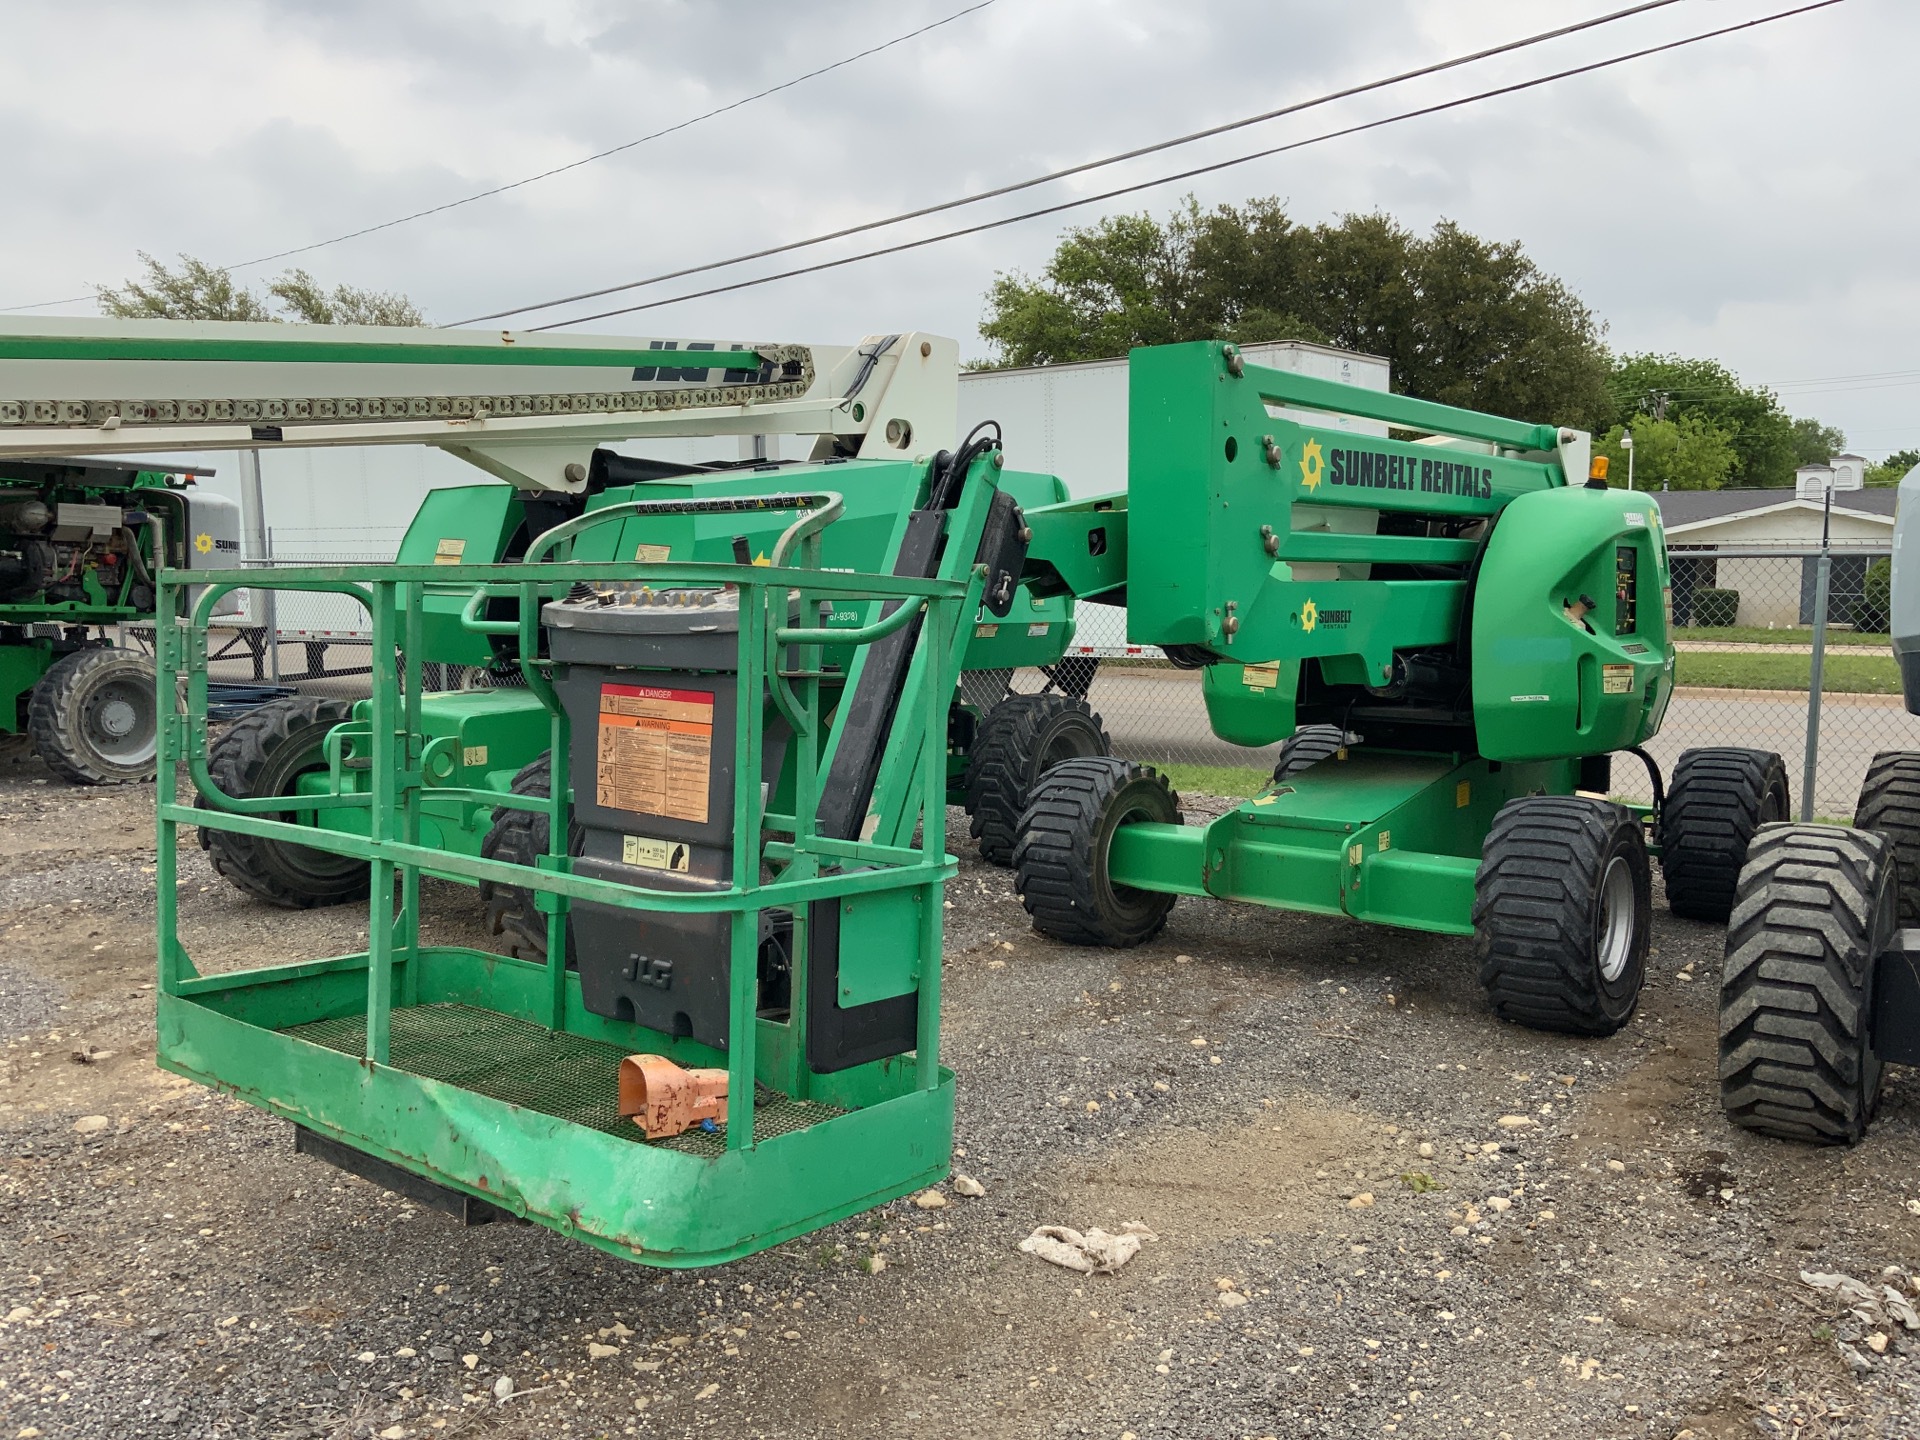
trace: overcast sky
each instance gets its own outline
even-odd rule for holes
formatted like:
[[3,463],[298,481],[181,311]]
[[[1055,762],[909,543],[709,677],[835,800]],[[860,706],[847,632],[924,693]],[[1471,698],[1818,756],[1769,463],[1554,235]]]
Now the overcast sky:
[[[1120,210],[1167,211],[1190,188],[1204,204],[1276,194],[1305,223],[1377,207],[1422,230],[1445,216],[1488,238],[1515,239],[1593,307],[1615,348],[1713,356],[1833,425],[1869,457],[1920,443],[1920,168],[1912,58],[1920,53],[1920,6],[1909,0],[1848,0],[1834,7],[1679,52],[909,254],[591,325],[618,334],[839,342],[904,327],[947,332],[978,356],[982,295],[997,270],[1040,270],[1062,228]],[[970,0],[688,3],[684,0],[314,0],[304,4],[7,0],[0,58],[0,307],[78,296],[133,273],[136,249],[232,264],[396,218],[635,138],[963,10]],[[1109,153],[1616,8],[1627,0],[1187,0],[1000,0],[927,35],[617,157],[446,213],[238,273],[259,282],[296,263],[323,280],[405,291],[437,322],[621,281],[837,227]],[[1136,180],[1789,7],[1793,0],[1685,0],[1655,14],[960,213],[982,219]],[[888,233],[905,239],[963,222],[938,216]],[[84,301],[34,313],[93,314]]]

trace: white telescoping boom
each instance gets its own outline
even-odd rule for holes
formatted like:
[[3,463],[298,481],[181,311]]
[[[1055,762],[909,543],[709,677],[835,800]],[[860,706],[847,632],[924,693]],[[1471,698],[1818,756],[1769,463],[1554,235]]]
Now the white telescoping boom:
[[957,346],[949,339],[912,332],[869,337],[856,346],[740,344],[488,331],[220,322],[0,318],[0,457],[422,443],[446,450],[525,490],[570,493],[584,489],[591,450],[603,442],[650,437],[778,434],[816,437],[815,454],[900,458],[952,447],[957,404]]

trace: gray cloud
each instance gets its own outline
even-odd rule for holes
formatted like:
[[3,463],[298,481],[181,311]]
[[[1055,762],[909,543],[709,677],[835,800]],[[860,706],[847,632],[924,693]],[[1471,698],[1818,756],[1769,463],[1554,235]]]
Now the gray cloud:
[[[431,0],[141,4],[12,6],[0,70],[0,165],[14,218],[0,234],[0,305],[71,295],[130,273],[135,248],[232,262],[349,230],[613,145],[951,13],[963,0],[851,0],[825,8],[764,0],[462,4]],[[1709,353],[1762,382],[1909,368],[1920,298],[1910,259],[1919,206],[1906,58],[1920,49],[1920,9],[1890,0],[1851,0],[1837,8],[1655,60],[1229,170],[1190,187],[1204,204],[1281,194],[1303,222],[1379,207],[1422,229],[1447,216],[1482,234],[1519,240],[1607,320],[1615,347]],[[1004,0],[990,9],[802,87],[585,169],[443,215],[298,258],[321,279],[404,290],[440,319],[615,281],[852,222],[1126,147],[1601,10],[1601,0],[1378,0],[1361,7],[1231,0],[1174,6],[1143,0]],[[597,329],[837,339],[904,325],[949,332],[977,354],[981,296],[996,270],[1039,270],[1063,226],[1117,210],[1168,210],[1188,187],[1181,187],[797,281],[611,321]],[[1090,178],[1080,193],[1632,47],[1768,12],[1765,0],[1689,0],[1660,14]],[[1869,454],[1920,442],[1919,386],[1789,393],[1790,403],[1840,425]]]

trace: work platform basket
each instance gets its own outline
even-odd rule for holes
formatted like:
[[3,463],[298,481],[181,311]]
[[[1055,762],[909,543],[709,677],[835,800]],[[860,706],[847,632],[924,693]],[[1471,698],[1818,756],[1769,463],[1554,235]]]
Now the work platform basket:
[[[161,575],[157,642],[162,712],[158,807],[158,1063],[292,1122],[327,1151],[339,1148],[641,1263],[686,1268],[755,1252],[939,1180],[950,1165],[954,1089],[937,1055],[943,884],[957,866],[945,853],[946,721],[964,618],[977,607],[980,582],[829,573],[808,566],[818,549],[802,546],[802,566],[561,563],[453,567],[392,565],[285,569],[212,585],[176,570]],[[521,657],[540,656],[540,607],[578,584],[632,583],[641,573],[649,585],[737,589],[739,694],[768,700],[735,706],[732,881],[708,892],[647,889],[573,873],[567,842],[569,717],[553,691],[549,661],[522,659],[527,681],[551,711],[552,799],[459,785],[456,759],[420,728],[423,600],[464,593],[473,627],[517,636]],[[227,797],[208,773],[208,622],[221,595],[242,587],[343,594],[367,609],[374,651],[370,695],[326,741],[328,785],[296,797]],[[180,827],[208,827],[363,860],[370,870],[366,951],[203,976],[179,936],[176,890]],[[733,916],[725,1050],[587,1011],[568,953],[568,906],[583,901],[642,912]],[[902,897],[918,919],[913,1050],[823,1074],[808,1064],[807,913],[819,900]],[[928,817],[917,845],[826,838],[814,827],[833,719],[823,716],[819,657],[824,644],[862,647],[909,626],[916,680],[903,693],[881,772]],[[485,879],[534,891],[549,924],[545,963],[420,941],[421,872],[477,883]],[[731,1107],[726,1125],[651,1142],[616,1107],[618,1063],[636,1052],[728,1070]],[[554,851],[528,867],[421,844],[422,798],[546,812]],[[793,924],[791,1009],[759,1014],[756,945],[762,911],[779,912]],[[770,813],[759,775],[770,712],[793,739],[793,813]],[[866,620],[831,632],[793,622],[828,610]],[[361,807],[351,829],[319,826],[322,811]],[[489,599],[518,601],[518,620],[485,619]]]

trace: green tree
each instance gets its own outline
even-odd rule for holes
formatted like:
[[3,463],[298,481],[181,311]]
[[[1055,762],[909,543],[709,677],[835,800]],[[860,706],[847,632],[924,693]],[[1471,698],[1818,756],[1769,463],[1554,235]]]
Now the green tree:
[[1727,483],[1743,487],[1784,487],[1792,484],[1797,465],[1826,462],[1846,444],[1843,433],[1812,418],[1794,418],[1785,411],[1771,389],[1743,384],[1733,372],[1717,361],[1658,354],[1636,354],[1616,359],[1607,385],[1620,414],[1664,418],[1697,415],[1724,433],[1735,447],[1736,463]]
[[1834,455],[1842,451],[1846,443],[1844,433],[1837,428],[1825,425],[1815,419],[1802,417],[1792,420],[1793,445],[1796,465],[1823,464],[1829,463]]
[[1394,390],[1457,405],[1591,428],[1612,415],[1599,325],[1563,283],[1539,270],[1517,243],[1486,241],[1445,220],[1422,237],[1383,214],[1351,215],[1332,225],[1294,225],[1276,199],[1200,211],[1191,199],[1164,224],[1147,215],[1118,217],[1066,233],[1040,280],[1002,273],[988,292],[982,333],[996,348],[995,364],[1022,365],[1117,356],[1136,345],[1205,338],[1317,340],[1384,356],[1391,362]]
[[145,273],[144,279],[129,280],[119,288],[101,287],[95,292],[102,313],[117,318],[154,318],[265,321],[275,318],[261,298],[245,288],[235,286],[229,273],[183,254],[179,270],[170,270],[147,252],[137,252]]
[[419,326],[427,323],[419,310],[405,295],[361,289],[341,284],[327,292],[302,268],[286,272],[268,287],[268,292],[295,321],[312,324],[345,325]]
[[1685,414],[1675,419],[1660,420],[1643,414],[1634,418],[1629,426],[1616,425],[1595,441],[1595,454],[1609,458],[1609,483],[1624,488],[1630,472],[1623,436],[1630,430],[1633,440],[1631,473],[1637,489],[1711,490],[1723,487],[1737,460],[1731,437],[1698,414]]
[[[265,297],[235,283],[229,272],[182,253],[178,269],[171,269],[145,252],[138,252],[145,274],[118,287],[97,287],[96,294],[101,313],[118,318],[144,318],[279,321],[283,319],[314,324],[423,325],[427,323],[418,308],[402,294],[364,290],[340,284],[327,292],[305,270],[291,269],[269,285]],[[277,302],[283,313],[276,313],[271,302]]]
[[1895,487],[1911,471],[1920,465],[1920,450],[1910,448],[1889,455],[1884,461],[1867,467],[1863,482],[1869,487]]

